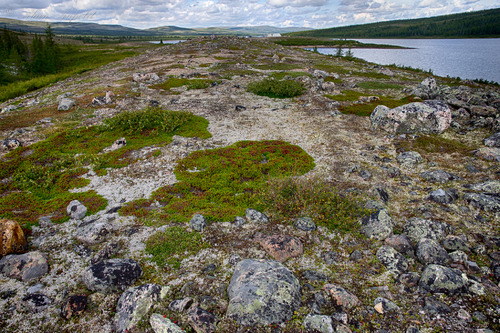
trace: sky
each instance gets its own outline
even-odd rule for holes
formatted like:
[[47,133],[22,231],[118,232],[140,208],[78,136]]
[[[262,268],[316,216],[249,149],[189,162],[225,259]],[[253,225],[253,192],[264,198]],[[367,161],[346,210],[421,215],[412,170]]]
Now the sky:
[[88,22],[104,24],[116,24],[141,29],[171,25],[188,28],[234,26],[252,26],[269,25],[279,27],[297,27],[324,28],[408,18],[418,18],[495,8],[500,8],[500,0],[122,0],[0,0],[0,17],[16,19],[53,22],[58,21]]

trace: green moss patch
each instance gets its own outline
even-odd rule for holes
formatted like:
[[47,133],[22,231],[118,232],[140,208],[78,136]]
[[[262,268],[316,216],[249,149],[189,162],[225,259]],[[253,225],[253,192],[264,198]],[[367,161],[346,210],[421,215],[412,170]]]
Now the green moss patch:
[[314,167],[313,159],[303,150],[299,147],[282,141],[242,141],[225,148],[194,152],[179,162],[174,171],[179,182],[170,186],[160,188],[154,192],[148,203],[135,201],[121,209],[121,213],[139,216],[145,216],[149,205],[156,200],[165,207],[154,214],[161,220],[186,222],[196,213],[202,214],[210,221],[229,221],[242,214],[248,207],[263,208],[260,204],[259,193],[266,185],[269,178],[304,174]]
[[[106,121],[103,126],[83,127],[64,131],[28,147],[21,147],[4,156],[0,162],[0,187],[2,194],[0,198],[0,217],[15,219],[21,223],[34,224],[41,215],[56,214],[55,221],[63,220],[64,214],[56,213],[64,210],[70,201],[76,199],[89,203],[89,215],[105,207],[106,201],[94,192],[76,193],[68,193],[69,189],[82,187],[88,184],[88,180],[79,178],[92,166],[98,174],[104,174],[106,168],[120,168],[136,161],[138,157],[132,152],[147,146],[169,144],[173,135],[197,136],[201,138],[207,138],[211,136],[207,130],[208,122],[203,118],[184,112],[148,108],[142,111],[126,112]],[[120,149],[106,153],[102,152],[104,148],[111,146],[113,142],[122,137],[126,137],[127,145]]]
[[204,89],[210,87],[214,81],[206,79],[198,78],[193,79],[179,78],[172,77],[168,79],[163,83],[150,86],[150,88],[157,89],[162,89],[167,91],[173,88],[184,86],[187,86],[187,90],[198,89]]
[[173,268],[177,269],[180,267],[182,259],[190,255],[196,254],[200,250],[208,247],[208,244],[203,241],[200,233],[196,232],[188,232],[185,228],[177,226],[173,226],[162,232],[157,233],[149,238],[146,242],[146,251],[153,256],[152,260],[156,262],[161,268],[168,264]]
[[299,82],[292,80],[281,80],[281,81],[273,79],[263,79],[265,80],[250,83],[247,88],[248,91],[261,96],[265,96],[273,98],[289,98],[297,96],[303,94],[306,90],[304,86]]
[[413,150],[417,151],[422,154],[432,153],[443,154],[460,154],[465,156],[469,156],[471,151],[473,151],[475,148],[460,141],[443,137],[443,135],[420,135],[414,140],[409,140],[401,142],[398,144],[408,150]]

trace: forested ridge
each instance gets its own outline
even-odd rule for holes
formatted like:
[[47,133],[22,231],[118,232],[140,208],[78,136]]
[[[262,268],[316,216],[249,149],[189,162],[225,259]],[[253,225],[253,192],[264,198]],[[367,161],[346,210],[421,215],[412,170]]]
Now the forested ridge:
[[323,37],[338,38],[466,38],[489,37],[500,37],[500,8],[494,9],[426,18],[420,19],[400,20],[334,28],[297,32],[286,34],[292,36]]

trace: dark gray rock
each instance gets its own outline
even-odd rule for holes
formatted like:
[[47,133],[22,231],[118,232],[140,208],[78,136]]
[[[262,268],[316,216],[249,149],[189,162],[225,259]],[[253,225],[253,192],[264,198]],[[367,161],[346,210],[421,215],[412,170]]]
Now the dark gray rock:
[[249,222],[262,223],[268,223],[269,221],[268,217],[264,214],[253,209],[251,209],[250,208],[246,210],[246,218]]
[[420,98],[425,100],[430,99],[434,99],[440,97],[441,93],[441,90],[436,80],[432,77],[428,77],[417,86],[412,92],[413,95]]
[[410,287],[416,286],[418,283],[420,279],[420,275],[418,273],[414,272],[408,272],[410,273],[405,273],[398,276],[397,281],[398,282]]
[[451,251],[461,250],[462,251],[469,251],[469,249],[466,243],[462,238],[455,236],[449,236],[443,240],[442,243],[443,246],[446,250]]
[[82,281],[89,290],[105,293],[106,292],[111,292],[122,291],[135,282],[142,274],[142,270],[136,261],[129,259],[111,259],[99,262],[91,266],[84,271],[82,275]]
[[52,302],[49,297],[45,295],[36,293],[37,294],[30,294],[22,298],[22,300],[21,305],[26,309],[34,313],[38,313],[43,311],[50,306]]
[[70,319],[73,315],[77,315],[82,314],[85,310],[87,306],[88,300],[86,295],[72,295],[67,298],[63,303],[61,307],[61,316],[65,319]]
[[420,262],[427,264],[439,264],[444,265],[451,261],[451,257],[450,257],[445,249],[436,241],[431,239],[423,238],[418,243],[416,247],[416,255]]
[[491,147],[500,147],[500,132],[498,132],[485,139],[484,142],[485,145]]
[[363,259],[363,255],[361,251],[358,250],[354,250],[350,255],[350,260],[355,261],[359,261]]
[[321,258],[324,260],[327,265],[331,265],[340,261],[341,260],[341,256],[338,252],[332,251],[326,251],[321,254]]
[[376,212],[362,219],[361,223],[362,225],[361,231],[370,239],[382,240],[386,238],[392,234],[393,230],[393,222],[391,218],[385,209]]
[[215,332],[216,328],[216,324],[218,320],[214,314],[196,306],[192,306],[187,312],[189,322],[192,328],[198,333],[210,333]]
[[387,132],[396,134],[411,133],[415,133],[436,134],[444,132],[451,124],[451,111],[447,105],[440,101],[431,100],[427,101],[411,103],[391,109],[383,105],[377,106],[369,117],[374,128],[383,130]]
[[72,200],[74,201],[71,201],[67,208],[67,212],[72,219],[82,219],[84,218],[87,211],[87,207],[86,207],[81,203],[77,200]]
[[408,152],[403,152],[398,155],[397,157],[397,161],[404,167],[409,169],[413,169],[414,168],[419,164],[423,162],[423,159],[419,153],[414,151],[406,151]]
[[185,331],[178,326],[163,315],[157,314],[156,313],[151,315],[150,320],[150,324],[155,333],[184,333]]
[[445,189],[447,190],[439,189],[431,192],[428,198],[430,200],[438,203],[445,204],[450,204],[456,201],[459,197],[458,190],[452,188],[450,189]]
[[91,264],[95,264],[101,261],[109,259],[114,255],[118,253],[120,249],[119,244],[115,242],[112,242],[107,244],[93,256],[90,262]]
[[484,182],[464,185],[464,188],[466,188],[472,191],[479,192],[481,192],[489,194],[500,194],[500,181],[496,180],[489,180]]
[[200,214],[194,214],[190,221],[189,222],[189,227],[193,229],[195,231],[202,232],[207,225],[207,222],[204,216]]
[[419,281],[419,287],[432,293],[439,293],[454,294],[466,291],[468,282],[467,276],[458,270],[443,266],[434,264],[431,264],[426,267],[423,272]]
[[240,325],[252,326],[255,325],[268,325],[274,323],[281,323],[291,319],[295,310],[299,309],[301,298],[300,284],[297,279],[285,266],[278,262],[273,260],[262,260],[246,259],[241,261],[237,264],[228,288],[229,303],[227,311],[227,316],[235,321]]
[[302,325],[307,331],[316,332],[327,333],[331,333],[335,332],[334,325],[331,317],[324,315],[316,315],[308,314],[304,320]]
[[439,183],[443,184],[448,182],[453,181],[461,180],[461,178],[457,176],[443,170],[436,170],[432,171],[429,171],[421,173],[420,176],[427,181],[434,183]]
[[8,138],[2,141],[2,147],[7,150],[11,151],[21,146],[21,142],[17,139],[13,138]]
[[116,332],[127,332],[130,330],[136,329],[139,321],[145,317],[154,303],[159,300],[161,288],[158,284],[145,284],[140,286],[127,289],[121,296],[117,304],[116,313],[114,320],[114,328]]
[[48,264],[46,256],[38,251],[37,251],[27,253],[18,255],[13,254],[5,256],[0,259],[0,272],[8,277],[24,281],[30,281],[38,278],[44,275],[48,272]]
[[464,196],[464,200],[471,205],[484,211],[492,212],[497,213],[495,212],[500,212],[500,195],[496,194],[492,194],[470,193],[466,193]]
[[79,241],[87,245],[95,245],[100,243],[104,241],[113,230],[113,226],[105,220],[98,220],[88,223],[84,223],[76,229],[75,234],[75,238]]
[[178,299],[171,302],[168,307],[170,310],[176,312],[181,313],[188,309],[193,303],[193,299],[189,297],[185,297],[187,298]]
[[328,276],[323,273],[312,270],[307,270],[302,273],[302,275],[304,278],[304,279],[312,281],[326,281],[328,280]]
[[374,304],[375,309],[380,313],[398,312],[402,309],[398,306],[393,302],[387,299],[382,297],[379,297],[375,299]]
[[385,244],[386,244],[392,247],[397,251],[405,255],[412,257],[414,256],[413,249],[409,239],[406,235],[402,234],[397,234],[399,235],[393,235],[385,239]]
[[407,271],[408,269],[408,265],[407,261],[403,255],[390,246],[385,245],[379,248],[376,254],[376,256],[388,270],[395,272],[398,275]]
[[450,228],[448,224],[443,222],[435,221],[419,218],[412,218],[404,225],[403,230],[408,237],[412,243],[417,243],[420,239],[425,238],[437,240],[443,239],[449,232]]
[[431,296],[429,297],[425,297],[424,304],[424,311],[430,314],[438,314],[442,315],[447,314],[451,312],[451,308],[447,305]]
[[317,227],[316,226],[312,219],[313,218],[305,217],[301,217],[296,219],[295,219],[293,223],[294,227],[300,230],[305,231],[311,231],[316,230]]

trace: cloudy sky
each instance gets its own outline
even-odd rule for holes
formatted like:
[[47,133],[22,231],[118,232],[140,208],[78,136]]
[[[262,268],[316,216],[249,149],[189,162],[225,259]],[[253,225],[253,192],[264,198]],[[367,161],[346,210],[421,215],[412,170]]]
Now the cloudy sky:
[[425,17],[500,7],[500,0],[121,0],[0,0],[0,17],[27,20],[50,21],[76,21],[106,24],[117,24],[137,28],[146,28],[170,25],[193,28],[197,27],[269,25],[281,27],[301,27],[324,28],[397,19]]

